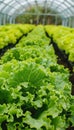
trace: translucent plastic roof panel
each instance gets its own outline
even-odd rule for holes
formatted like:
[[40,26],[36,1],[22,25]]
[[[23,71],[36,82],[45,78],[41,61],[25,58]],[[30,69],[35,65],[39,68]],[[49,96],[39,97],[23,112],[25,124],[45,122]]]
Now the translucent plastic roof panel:
[[4,3],[8,3],[12,1],[10,0],[4,0]]
[[[15,1],[13,1],[8,4],[11,5],[15,4]],[[17,3],[16,2],[16,4],[17,4]]]
[[5,8],[5,4],[4,3],[0,3],[0,9],[1,11],[4,6]]
[[28,7],[35,6],[37,10],[37,8],[39,5],[44,6],[45,6],[45,9],[49,7],[49,9],[56,11],[58,14],[64,17],[74,16],[74,0],[0,0],[0,12],[3,13],[13,16],[15,15],[16,16],[20,14],[20,12],[23,13]]
[[13,14],[14,10],[15,11],[14,7],[11,11],[10,9],[9,15]]

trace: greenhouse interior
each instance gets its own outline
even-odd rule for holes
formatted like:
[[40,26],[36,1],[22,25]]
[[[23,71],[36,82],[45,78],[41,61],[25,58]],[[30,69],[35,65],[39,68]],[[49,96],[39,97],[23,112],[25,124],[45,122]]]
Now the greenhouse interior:
[[74,0],[0,0],[0,130],[74,130]]

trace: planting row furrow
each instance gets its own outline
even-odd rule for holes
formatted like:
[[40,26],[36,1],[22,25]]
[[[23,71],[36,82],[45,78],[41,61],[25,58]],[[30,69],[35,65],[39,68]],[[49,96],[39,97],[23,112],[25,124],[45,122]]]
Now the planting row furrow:
[[0,62],[0,114],[0,129],[3,130],[13,130],[11,129],[18,130],[46,130],[67,130],[65,129],[71,126],[74,126],[74,96],[71,95],[72,84],[69,80],[69,70],[62,65],[57,64],[57,57],[54,50],[53,46],[51,43],[51,39],[46,36],[45,30],[43,26],[42,25],[38,25],[25,37],[22,38],[16,46],[9,50],[1,57]]

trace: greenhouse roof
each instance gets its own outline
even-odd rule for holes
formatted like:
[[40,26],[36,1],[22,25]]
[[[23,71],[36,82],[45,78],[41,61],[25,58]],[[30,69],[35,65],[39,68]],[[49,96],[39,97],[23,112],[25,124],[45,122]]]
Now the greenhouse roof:
[[28,7],[30,7],[35,6],[36,10],[39,5],[44,6],[45,10],[46,13],[46,8],[50,8],[51,10],[50,14],[52,11],[52,10],[57,12],[57,14],[63,16],[61,17],[65,17],[74,16],[74,0],[0,0],[0,13],[6,14],[12,16],[16,16],[23,13]]

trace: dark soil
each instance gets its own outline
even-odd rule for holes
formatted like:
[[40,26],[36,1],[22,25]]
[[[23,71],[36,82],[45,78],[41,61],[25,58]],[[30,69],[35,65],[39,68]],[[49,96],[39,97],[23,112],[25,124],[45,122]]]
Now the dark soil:
[[66,129],[68,130],[74,130],[74,127],[70,127],[68,128]]
[[70,78],[69,78],[72,84],[72,93],[74,96],[74,76],[73,67],[73,63],[72,63],[68,61],[68,57],[69,56],[65,55],[65,53],[58,48],[56,44],[57,43],[52,42],[54,43],[52,43],[55,50],[55,53],[58,57],[58,64],[60,64],[64,65],[64,67],[69,69],[70,73]]
[[[72,84],[72,91],[71,92],[73,96],[74,94],[74,74],[73,70],[74,62],[73,63],[69,61],[68,60],[68,55],[66,55],[64,51],[60,50],[57,45],[53,40],[53,38],[48,35],[46,31],[47,38],[48,36],[51,40],[51,44],[53,45],[55,52],[55,53],[58,57],[58,64],[60,64],[64,65],[64,67],[69,69],[70,73],[70,78],[69,76],[70,81]],[[74,130],[74,127],[71,127],[70,125],[70,127],[65,130]]]

